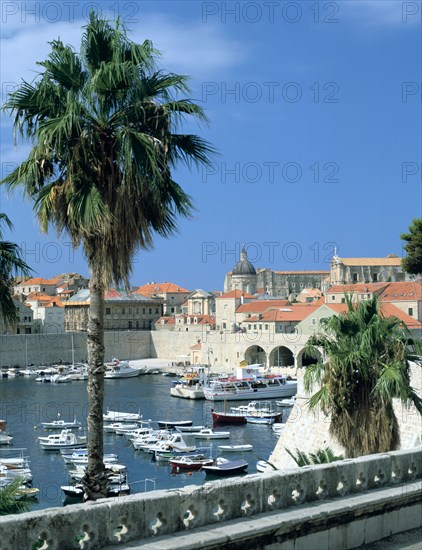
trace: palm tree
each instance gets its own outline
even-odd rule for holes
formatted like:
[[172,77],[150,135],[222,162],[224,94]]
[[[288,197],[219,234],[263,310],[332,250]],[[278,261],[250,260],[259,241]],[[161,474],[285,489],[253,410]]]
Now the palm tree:
[[11,230],[13,227],[12,223],[6,214],[0,212],[0,318],[6,324],[13,324],[17,321],[16,307],[13,300],[13,279],[17,274],[29,275],[30,269],[28,265],[24,262],[20,248],[14,243],[3,240],[3,225]]
[[324,448],[320,448],[314,453],[310,453],[308,454],[296,448],[296,454],[287,448],[285,448],[286,452],[290,455],[299,467],[302,467],[314,464],[321,464],[330,463],[344,459],[343,455],[336,455],[332,449],[328,446]]
[[324,413],[331,415],[330,432],[342,445],[348,457],[384,452],[397,449],[401,443],[398,422],[393,409],[393,398],[398,398],[406,405],[414,404],[417,410],[422,414],[422,400],[411,387],[408,360],[412,352],[421,348],[412,338],[406,326],[395,317],[384,317],[377,296],[354,306],[350,296],[346,296],[347,310],[344,314],[323,319],[321,323],[323,334],[312,337],[307,344],[307,352],[315,354],[316,347],[322,349],[325,356],[324,362],[308,366],[304,376],[304,389],[310,394],[315,384],[320,388],[307,402],[312,410],[320,405]]
[[154,235],[169,237],[176,232],[178,216],[187,217],[192,213],[191,199],[173,178],[172,170],[180,161],[188,165],[209,163],[210,156],[214,151],[209,144],[196,135],[176,133],[185,116],[201,122],[207,121],[203,109],[190,100],[178,97],[189,92],[187,77],[161,71],[156,68],[157,54],[149,40],[139,45],[128,39],[126,30],[118,20],[115,26],[91,13],[89,22],[84,30],[79,54],[59,40],[52,41],[48,59],[37,64],[45,69],[33,83],[23,82],[7,101],[4,108],[15,113],[14,125],[21,135],[31,138],[34,144],[27,159],[2,182],[12,189],[22,185],[25,193],[34,199],[34,208],[45,232],[52,223],[59,233],[67,232],[74,246],[82,245],[90,270],[90,308],[87,338],[89,372],[88,387],[88,468],[84,482],[86,498],[92,500],[105,495],[107,481],[104,473],[103,446],[104,343],[103,335],[104,292],[112,283],[128,285],[133,256],[138,249],[151,247]]

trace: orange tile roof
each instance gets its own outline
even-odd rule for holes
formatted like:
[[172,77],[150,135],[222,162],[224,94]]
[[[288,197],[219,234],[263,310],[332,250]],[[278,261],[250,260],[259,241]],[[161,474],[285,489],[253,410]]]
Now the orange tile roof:
[[264,312],[260,318],[256,316],[249,318],[245,318],[242,322],[246,323],[251,322],[299,322],[303,320],[320,308],[320,305],[308,304],[294,304],[284,307],[272,308]]
[[[410,329],[417,329],[422,328],[422,323],[418,321],[401,310],[397,307],[390,303],[382,303],[380,306],[380,311],[384,317],[395,317],[402,321]],[[345,312],[348,310],[347,304],[324,304],[327,306],[338,314]]]
[[30,278],[26,280],[21,282],[18,286],[40,285],[54,285],[56,286],[63,282],[62,281],[62,280],[58,278],[47,279],[41,278]]
[[384,258],[340,258],[341,263],[346,266],[401,266],[401,258],[397,257],[386,257]]
[[216,299],[239,298],[243,297],[247,299],[256,299],[256,297],[250,294],[245,292],[238,289],[234,289],[236,290],[233,290],[216,297]]
[[[176,318],[172,317],[163,316],[156,320],[154,324],[163,324],[174,325],[175,323],[175,319]],[[163,322],[164,320],[164,324]]]
[[190,293],[190,291],[182,287],[170,282],[165,282],[163,283],[156,283],[146,284],[141,286],[137,288],[134,292],[135,293],[143,294],[148,296],[148,295],[160,293]]
[[261,313],[270,309],[271,308],[281,307],[285,307],[289,304],[288,300],[254,300],[254,301],[246,304],[242,304],[236,309],[236,313]]
[[32,292],[27,295],[26,300],[27,301],[49,301],[53,298],[50,296],[44,293],[40,292]]
[[190,349],[194,350],[198,350],[202,349],[202,344],[200,343],[198,343],[192,346],[190,346]]
[[362,283],[339,285],[335,285],[329,288],[326,292],[326,294],[337,293],[341,294],[348,293],[358,292],[359,293],[373,293],[381,290],[386,287],[391,283],[385,282],[380,282],[378,283]]
[[380,296],[380,300],[384,302],[391,301],[407,301],[422,300],[422,283],[415,281],[411,281],[409,282],[400,282],[390,283],[386,289],[382,292]]

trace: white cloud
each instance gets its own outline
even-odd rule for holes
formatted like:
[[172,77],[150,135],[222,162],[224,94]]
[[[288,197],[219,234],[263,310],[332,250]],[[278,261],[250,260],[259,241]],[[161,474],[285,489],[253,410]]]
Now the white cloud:
[[[153,40],[154,46],[164,54],[159,65],[166,70],[191,75],[194,79],[206,80],[217,73],[221,76],[224,71],[232,68],[243,60],[246,56],[243,45],[224,34],[222,26],[214,26],[208,23],[179,21],[160,14],[153,14],[142,18],[139,24],[132,28],[128,24],[131,40],[142,41],[147,38]],[[50,49],[48,42],[60,37],[64,43],[72,44],[78,51],[82,32],[81,27],[87,22],[83,19],[50,23],[42,18],[28,17],[23,22],[22,18],[6,18],[2,28],[1,55],[3,90],[20,82],[22,78],[31,81],[35,76],[38,69],[34,62],[44,60]]]

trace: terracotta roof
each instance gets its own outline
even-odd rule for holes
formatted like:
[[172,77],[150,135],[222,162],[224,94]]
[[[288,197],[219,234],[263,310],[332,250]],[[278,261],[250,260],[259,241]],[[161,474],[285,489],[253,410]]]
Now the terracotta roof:
[[163,316],[156,320],[154,324],[159,324],[174,325],[175,323],[175,317]]
[[[422,328],[422,323],[418,321],[401,310],[397,307],[390,303],[382,303],[380,306],[380,312],[386,317],[395,317],[402,321],[410,329],[418,329]],[[328,304],[327,302],[326,306],[327,306],[338,314],[345,312],[348,310],[347,304]]]
[[335,285],[329,288],[326,292],[326,294],[339,293],[337,294],[352,293],[364,293],[373,293],[381,290],[387,287],[391,283],[385,282],[378,283],[361,283],[341,285]]
[[180,314],[182,315],[177,315],[177,318],[183,318],[185,319],[190,318],[191,322],[191,324],[195,324],[193,323],[194,318],[198,319],[196,324],[215,324],[215,317],[211,315],[203,315],[195,314],[191,315],[185,314]]
[[52,285],[57,286],[62,283],[62,280],[58,278],[47,279],[41,278],[30,278],[26,280],[21,282],[18,286],[40,285]]
[[242,296],[247,299],[254,299],[256,298],[252,295],[238,289],[234,289],[236,290],[233,290],[216,297],[216,299],[238,298],[241,298]]
[[280,307],[270,309],[263,313],[261,317],[255,316],[249,318],[245,318],[242,323],[255,322],[300,322],[319,309],[320,305],[308,304],[299,305],[295,304],[280,308]]
[[386,289],[380,294],[380,300],[384,302],[391,301],[391,302],[400,301],[407,301],[422,300],[422,283],[415,281],[409,282],[400,282],[390,283]]
[[151,283],[143,285],[137,288],[133,293],[138,293],[146,295],[161,293],[190,293],[190,291],[182,287],[170,282],[166,282],[162,283]]
[[401,258],[397,257],[386,257],[384,258],[339,258],[340,263],[346,266],[401,266]]
[[242,304],[236,309],[236,313],[261,313],[268,310],[272,308],[283,307],[287,307],[289,303],[288,300],[254,300],[254,301],[246,304]]
[[44,293],[40,292],[32,292],[27,295],[26,300],[27,301],[49,301],[53,298],[50,296]]
[[198,350],[202,349],[202,344],[200,343],[198,343],[192,346],[190,346],[190,349],[193,350]]

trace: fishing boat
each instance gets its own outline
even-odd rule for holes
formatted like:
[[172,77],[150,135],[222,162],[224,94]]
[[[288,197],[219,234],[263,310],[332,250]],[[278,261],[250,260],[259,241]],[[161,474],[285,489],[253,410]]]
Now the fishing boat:
[[249,444],[241,444],[237,445],[224,445],[218,446],[218,449],[223,452],[245,452],[252,451],[253,449],[253,445]]
[[82,447],[86,445],[86,436],[79,436],[67,429],[63,429],[59,434],[51,434],[48,436],[41,436],[37,438],[43,450],[56,450]]
[[132,368],[127,361],[120,361],[117,359],[115,357],[111,363],[106,363],[106,368],[104,376],[105,379],[116,379],[137,377],[140,373],[140,369]]
[[196,455],[187,455],[175,458],[169,460],[169,464],[176,470],[186,470],[190,471],[201,470],[205,466],[212,466],[214,463],[214,459],[207,457],[203,454],[198,454]]
[[234,461],[228,460],[222,457],[218,457],[214,462],[214,464],[202,467],[202,470],[206,472],[206,474],[211,474],[221,476],[233,475],[245,472],[248,467],[248,462],[244,460],[238,460]]
[[73,421],[65,421],[60,419],[60,413],[58,413],[57,418],[58,419],[51,422],[45,422],[41,423],[44,429],[59,429],[63,430],[64,429],[79,428],[81,425],[81,423],[76,421],[76,416]]
[[207,400],[218,401],[227,401],[259,399],[269,399],[281,397],[289,397],[297,393],[297,381],[289,379],[285,375],[260,374],[261,365],[259,364],[244,367],[239,367],[236,372],[236,376],[225,377],[210,381],[204,388],[204,395]]
[[268,417],[261,417],[247,416],[246,418],[246,422],[251,424],[270,425],[274,424],[274,418]]

